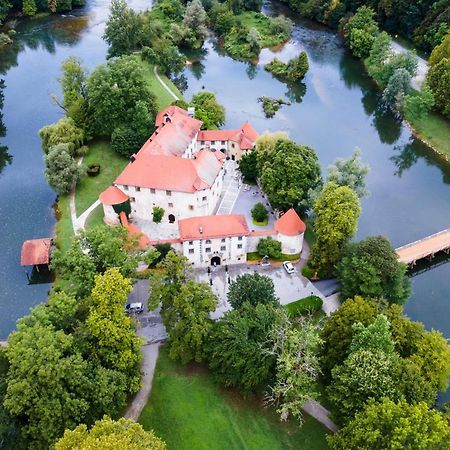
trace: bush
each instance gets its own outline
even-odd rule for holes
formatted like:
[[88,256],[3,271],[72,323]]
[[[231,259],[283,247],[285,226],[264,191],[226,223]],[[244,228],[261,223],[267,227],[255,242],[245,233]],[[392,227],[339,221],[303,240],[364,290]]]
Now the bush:
[[165,210],[161,207],[155,206],[153,209],[152,213],[153,215],[153,222],[158,223],[160,223],[164,215]]
[[281,243],[275,240],[271,237],[260,239],[257,247],[257,251],[259,255],[263,257],[267,255],[271,258],[280,259],[282,254],[281,251]]
[[318,311],[322,308],[323,301],[320,297],[313,295],[304,298],[288,304],[285,306],[287,310],[290,317],[294,317]]
[[130,128],[120,127],[116,127],[113,132],[111,139],[111,147],[113,151],[123,156],[128,157],[137,152],[143,144],[143,140],[136,131]]
[[99,164],[93,164],[89,165],[86,171],[87,175],[93,177],[98,176],[101,168]]
[[295,82],[303,79],[309,69],[309,65],[307,55],[303,50],[298,56],[292,59],[286,63],[281,62],[276,58],[269,63],[263,68],[270,72],[276,77],[289,82]]
[[51,148],[59,144],[67,144],[71,156],[74,156],[76,150],[82,145],[84,138],[84,133],[82,129],[76,127],[74,120],[70,118],[63,118],[53,124],[42,127],[39,132],[42,142],[42,146],[45,153],[48,153]]
[[268,212],[264,205],[260,202],[259,202],[252,208],[251,213],[252,217],[255,222],[266,222],[268,219]]
[[315,274],[315,270],[306,265],[302,268],[301,272],[303,276],[309,279],[313,278]]

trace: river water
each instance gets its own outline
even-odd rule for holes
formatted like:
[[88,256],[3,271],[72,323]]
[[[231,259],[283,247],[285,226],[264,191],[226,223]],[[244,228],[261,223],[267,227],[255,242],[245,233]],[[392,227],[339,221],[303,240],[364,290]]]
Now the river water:
[[[363,161],[371,166],[367,181],[371,195],[363,200],[357,238],[383,233],[396,247],[450,227],[450,169],[412,137],[409,129],[380,107],[379,94],[360,63],[345,51],[333,31],[291,15],[295,22],[293,37],[289,43],[276,53],[277,58],[286,60],[304,49],[308,55],[311,68],[302,84],[287,87],[262,69],[262,64],[273,58],[274,52],[263,50],[258,66],[235,61],[225,55],[210,41],[195,63],[184,71],[188,82],[187,98],[203,88],[214,92],[227,111],[227,127],[238,127],[247,118],[258,131],[286,130],[296,142],[309,145],[317,150],[323,170],[337,157],[348,157],[356,146],[362,149]],[[55,121],[63,114],[50,100],[50,94],[59,92],[57,81],[61,62],[70,55],[79,56],[90,70],[105,60],[107,48],[101,37],[108,12],[109,0],[94,0],[71,16],[46,18],[22,23],[18,29],[17,44],[6,48],[0,55],[0,70],[6,82],[4,116],[7,134],[0,144],[7,145],[12,160],[0,173],[0,232],[2,247],[0,254],[0,338],[5,338],[13,328],[17,318],[27,313],[30,307],[44,300],[50,285],[28,285],[26,276],[20,265],[20,250],[23,240],[51,235],[55,222],[52,209],[55,196],[45,181],[38,130],[44,125]],[[413,295],[404,308],[411,318],[422,321],[428,329],[437,328],[450,338],[450,264],[443,264],[413,278]],[[284,98],[292,102],[277,113],[273,119],[266,119],[256,98],[263,95]],[[284,10],[278,3],[266,3],[265,12],[272,15]],[[144,9],[151,4],[143,0],[135,0],[130,4],[136,9]]]

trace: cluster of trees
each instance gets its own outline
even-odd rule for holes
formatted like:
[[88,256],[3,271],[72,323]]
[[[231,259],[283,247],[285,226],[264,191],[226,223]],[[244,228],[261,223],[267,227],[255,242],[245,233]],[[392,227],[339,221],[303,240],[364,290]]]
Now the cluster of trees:
[[393,0],[388,2],[380,0],[368,0],[364,1],[344,0],[285,0],[291,8],[305,16],[317,20],[334,28],[338,27],[340,23],[362,6],[368,6],[374,9],[377,22],[382,28],[393,34],[399,34],[409,40],[413,40],[418,47],[428,52],[441,42],[447,32],[450,22],[450,6],[446,0],[426,0],[419,2],[414,2],[399,0]]
[[[422,324],[412,321],[403,315],[402,307],[396,304],[390,304],[384,300],[367,300],[357,296],[346,301],[325,323],[320,335],[323,344],[320,351],[320,360],[329,399],[334,406],[335,420],[344,427],[331,440],[331,448],[339,449],[344,448],[390,448],[395,441],[400,447],[412,442],[433,443],[437,446],[418,445],[413,448],[440,448],[449,436],[449,426],[439,413],[430,409],[436,399],[437,391],[446,389],[450,372],[450,350],[444,337],[438,332],[425,330]],[[431,428],[420,428],[420,436],[414,424],[419,423],[435,423]],[[384,433],[377,433],[381,428]]]
[[427,76],[428,83],[433,93],[436,107],[443,115],[450,119],[450,29],[440,45],[436,46],[431,55],[429,61],[430,67]]
[[285,80],[289,82],[294,82],[302,80],[306,74],[309,68],[308,58],[306,52],[302,51],[298,56],[290,60],[286,63],[281,62],[276,58],[269,63],[264,66],[265,70],[269,71],[278,78]]
[[157,109],[156,101],[145,80],[143,68],[138,56],[125,55],[113,59],[98,67],[89,75],[77,58],[71,57],[62,64],[62,75],[60,81],[63,94],[63,100],[54,99],[65,111],[66,117],[53,124],[41,128],[40,134],[45,155],[46,169],[45,174],[50,185],[58,194],[68,193],[82,174],[82,170],[77,164],[75,158],[86,153],[87,148],[83,143],[95,137],[105,137],[111,139],[112,148],[120,154],[127,157],[138,150],[152,132]]
[[240,59],[250,59],[258,55],[262,47],[279,44],[288,40],[292,31],[292,22],[288,18],[281,16],[270,18],[265,16],[259,12],[261,8],[262,2],[250,0],[252,1],[214,2],[208,13],[209,20],[208,24],[224,42],[224,47],[233,58]]
[[37,0],[0,0],[0,25],[5,20],[11,9],[21,11],[24,16],[33,16],[40,12],[57,13],[66,12],[78,7],[84,6],[85,2],[84,0],[51,0],[47,1]]
[[316,378],[320,371],[317,353],[321,342],[316,323],[308,319],[290,319],[275,294],[272,279],[255,273],[238,276],[230,285],[228,299],[233,309],[213,323],[209,315],[217,306],[217,299],[208,284],[195,282],[192,277],[192,268],[186,259],[170,251],[159,266],[162,271],[151,277],[150,305],[154,306],[160,302],[162,315],[168,334],[169,355],[183,363],[206,360],[214,377],[221,384],[228,387],[235,387],[246,393],[265,390],[267,403],[276,405],[282,420],[292,416],[301,418],[301,408],[307,399],[316,397]]
[[202,91],[193,95],[190,105],[195,108],[195,117],[203,122],[202,129],[216,129],[225,124],[225,109],[217,100],[213,93],[205,91]]

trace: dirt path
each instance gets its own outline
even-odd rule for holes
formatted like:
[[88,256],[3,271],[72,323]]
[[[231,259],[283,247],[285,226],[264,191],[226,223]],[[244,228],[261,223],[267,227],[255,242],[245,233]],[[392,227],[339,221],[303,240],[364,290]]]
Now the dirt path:
[[159,350],[159,343],[149,344],[142,346],[141,350],[143,357],[141,365],[142,373],[141,387],[129,406],[125,414],[125,418],[137,421],[141,413],[147,402],[150,393]]
[[334,422],[329,418],[330,412],[320,404],[314,400],[309,400],[303,405],[303,410],[322,424],[330,431],[334,433],[337,432],[338,428]]
[[175,100],[179,100],[179,98],[167,85],[161,78],[158,73],[156,64],[155,66],[154,64],[153,71],[156,77],[160,83],[164,88]]

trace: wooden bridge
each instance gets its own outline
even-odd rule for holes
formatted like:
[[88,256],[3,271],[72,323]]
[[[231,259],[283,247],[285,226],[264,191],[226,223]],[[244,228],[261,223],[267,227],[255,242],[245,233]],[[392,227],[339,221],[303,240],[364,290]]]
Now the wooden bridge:
[[396,251],[400,261],[412,267],[420,260],[426,258],[430,260],[438,253],[442,251],[448,254],[450,253],[450,228],[403,246],[396,249]]

